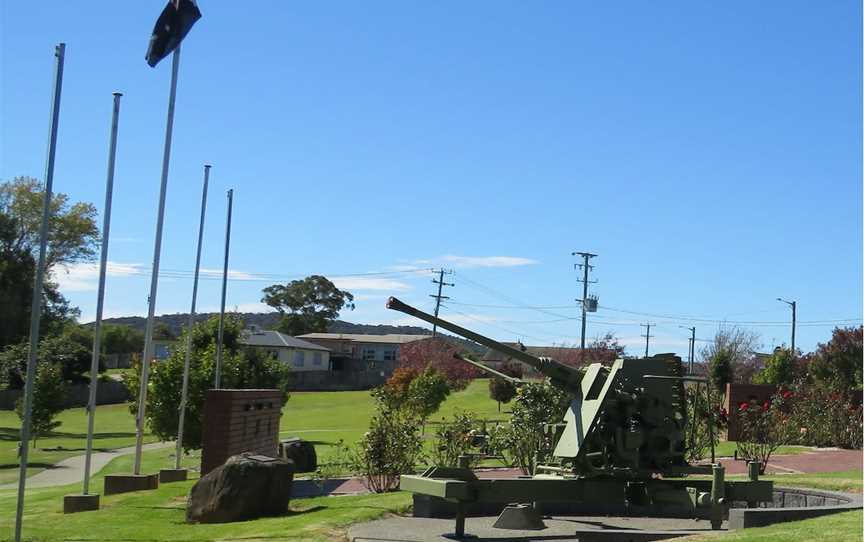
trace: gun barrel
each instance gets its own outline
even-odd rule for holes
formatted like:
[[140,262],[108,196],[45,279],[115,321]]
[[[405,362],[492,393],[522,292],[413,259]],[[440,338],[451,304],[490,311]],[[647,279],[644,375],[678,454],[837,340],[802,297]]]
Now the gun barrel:
[[524,383],[521,379],[504,374],[481,363],[472,360],[458,353],[454,353],[453,357],[476,367],[493,376],[504,380],[516,385],[520,385]]
[[396,310],[427,322],[465,338],[469,339],[507,356],[525,363],[552,379],[557,384],[576,389],[581,379],[581,373],[570,367],[548,358],[537,357],[484,336],[410,306],[394,297],[390,297],[385,305],[389,309]]

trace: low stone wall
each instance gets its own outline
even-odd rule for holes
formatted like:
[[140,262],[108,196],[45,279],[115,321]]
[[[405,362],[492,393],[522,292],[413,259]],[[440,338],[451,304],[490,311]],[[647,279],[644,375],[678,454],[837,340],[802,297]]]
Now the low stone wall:
[[743,507],[735,507],[738,503],[733,503],[733,507],[729,513],[729,529],[737,529],[763,526],[786,521],[795,521],[837,513],[862,508],[862,500],[860,495],[801,488],[775,487],[773,494],[773,502],[760,503],[760,507],[751,509]]
[[[97,405],[123,403],[132,399],[124,383],[113,380],[107,380],[98,382],[96,401]],[[86,406],[89,399],[89,384],[74,384],[67,387],[67,391],[63,407],[68,408],[82,407]],[[16,401],[23,395],[23,390],[2,390],[0,394],[0,410],[14,410]]]

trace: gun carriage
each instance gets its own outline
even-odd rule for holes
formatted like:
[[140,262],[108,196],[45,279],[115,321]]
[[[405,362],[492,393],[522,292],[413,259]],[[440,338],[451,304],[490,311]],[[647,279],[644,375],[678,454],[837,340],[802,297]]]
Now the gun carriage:
[[[507,479],[480,479],[465,463],[459,466],[432,466],[420,475],[402,475],[400,489],[454,503],[456,508],[455,538],[463,538],[466,513],[472,503],[532,503],[534,518],[516,523],[522,528],[529,524],[542,525],[537,510],[544,503],[575,502],[645,516],[709,518],[713,529],[719,529],[732,502],[743,502],[752,507],[772,500],[773,482],[758,480],[757,464],[749,465],[749,480],[726,481],[722,465],[690,465],[686,460],[687,446],[685,432],[688,427],[684,382],[704,380],[682,374],[681,359],[673,354],[661,354],[650,357],[617,359],[610,367],[592,362],[583,372],[550,358],[534,356],[419,310],[391,297],[386,307],[421,319],[528,365],[568,392],[572,399],[562,423],[546,427],[556,438],[553,455],[554,464],[538,465],[530,477]],[[459,357],[492,375],[521,385],[520,380],[502,374],[480,363]],[[496,525],[514,525],[504,517],[509,510],[524,515],[526,506],[505,507]],[[695,474],[712,475],[701,479],[686,477]]]

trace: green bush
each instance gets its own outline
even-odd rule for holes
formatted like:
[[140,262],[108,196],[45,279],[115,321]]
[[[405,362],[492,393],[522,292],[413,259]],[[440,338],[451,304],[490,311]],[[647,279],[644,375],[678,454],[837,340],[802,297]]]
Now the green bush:
[[713,436],[713,445],[718,445],[720,438],[720,434],[727,424],[728,413],[719,406],[722,402],[722,396],[721,392],[713,388],[709,390],[706,386],[699,386],[699,394],[696,393],[696,386],[691,386],[686,391],[687,426],[686,431],[687,455],[686,459],[691,462],[704,458],[711,446]]
[[789,420],[787,398],[783,393],[776,393],[771,400],[767,401],[760,405],[754,401],[738,404],[740,429],[737,445],[738,456],[748,461],[759,461],[759,474],[764,474],[769,458],[777,448],[790,442],[792,433],[792,425]]
[[[58,365],[50,363],[38,363],[34,382],[33,397],[33,402],[31,410],[31,435],[34,445],[38,437],[47,435],[62,423],[53,419],[63,410],[63,403],[66,392],[66,388],[61,369]],[[24,402],[23,397],[16,401],[15,409],[19,419],[23,420]]]
[[363,477],[364,483],[369,490],[378,493],[395,490],[398,486],[400,474],[414,473],[415,466],[422,461],[422,442],[418,426],[415,419],[404,411],[382,408],[372,417],[369,429],[353,449],[349,455],[352,469]]
[[518,388],[512,409],[511,419],[508,423],[499,425],[490,432],[491,441],[493,449],[503,456],[509,465],[518,467],[526,474],[533,473],[537,463],[547,460],[551,455],[554,444],[552,436],[545,431],[545,424],[560,423],[570,403],[571,398],[566,392],[548,383],[528,383]]
[[812,385],[800,380],[791,390],[780,391],[790,401],[789,418],[794,431],[790,438],[796,444],[825,447],[839,447],[853,449],[862,449],[862,407],[858,404],[847,390]]
[[[286,365],[256,350],[242,348],[238,342],[243,323],[239,316],[225,315],[221,386],[227,389],[281,389],[287,401],[290,372]],[[186,329],[178,340],[178,347],[172,350],[168,358],[151,364],[146,413],[146,421],[153,434],[165,441],[177,439],[186,339]],[[196,325],[193,330],[186,412],[184,425],[183,446],[187,451],[201,447],[202,421],[206,391],[214,385],[218,317],[214,317],[209,320]],[[134,364],[134,371],[124,377],[124,382],[134,397],[138,395],[141,368],[140,364]],[[137,414],[137,400],[129,406],[133,414]]]
[[456,411],[451,422],[441,423],[436,429],[433,450],[431,457],[432,463],[437,466],[457,467],[459,456],[465,455],[469,457],[469,466],[473,468],[479,463],[481,456],[478,447],[485,434],[483,424],[474,413],[466,411]]

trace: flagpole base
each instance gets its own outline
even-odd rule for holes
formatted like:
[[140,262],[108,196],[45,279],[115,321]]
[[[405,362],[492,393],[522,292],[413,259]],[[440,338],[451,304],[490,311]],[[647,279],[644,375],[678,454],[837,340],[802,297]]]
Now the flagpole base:
[[168,483],[182,481],[186,481],[188,478],[188,470],[184,468],[178,469],[161,469],[159,472],[159,484]]
[[159,474],[131,474],[119,475],[106,475],[104,479],[104,495],[108,495],[128,492],[157,489],[159,484]]
[[66,514],[98,510],[100,506],[100,494],[72,494],[70,495],[65,495],[64,498],[63,513]]

